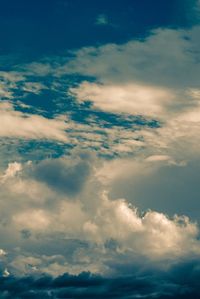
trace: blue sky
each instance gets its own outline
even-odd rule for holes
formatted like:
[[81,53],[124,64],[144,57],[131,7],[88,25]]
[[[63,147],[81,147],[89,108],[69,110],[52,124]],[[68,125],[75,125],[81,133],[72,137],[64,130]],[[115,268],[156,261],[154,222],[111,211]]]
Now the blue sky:
[[200,106],[199,78],[200,74],[199,46],[200,22],[200,1],[168,0],[81,1],[77,0],[0,1],[1,6],[0,13],[0,170],[0,298],[118,298],[122,299],[147,298],[199,298],[200,294],[198,285],[200,248],[199,233],[200,218],[199,213],[199,180],[200,158],[199,152]]
[[[133,38],[141,38],[148,34],[150,29],[160,27],[171,27],[175,28],[188,27],[197,22],[194,10],[195,1],[165,0],[160,1],[156,0],[150,1],[146,0],[142,1],[127,0],[123,1],[93,1],[89,0],[83,1],[79,0],[69,1],[62,0],[58,1],[53,0],[31,1],[20,0],[16,2],[11,0],[7,1],[1,0],[1,7],[0,34],[3,41],[0,51],[2,55],[11,55],[20,63],[25,60],[37,59],[47,55],[60,55],[64,53],[69,49],[79,48],[85,46],[96,45],[108,43],[123,43]],[[108,24],[98,24],[98,18],[104,17]]]

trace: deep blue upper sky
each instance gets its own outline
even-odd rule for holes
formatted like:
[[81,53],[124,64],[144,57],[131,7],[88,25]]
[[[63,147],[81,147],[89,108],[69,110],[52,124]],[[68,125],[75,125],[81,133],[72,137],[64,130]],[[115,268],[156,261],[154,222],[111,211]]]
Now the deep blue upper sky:
[[[15,61],[14,57],[20,57],[20,63],[22,60],[30,60],[48,55],[59,55],[68,49],[77,48],[88,45],[94,45],[108,43],[122,43],[130,39],[144,36],[150,29],[158,27],[185,27],[189,26],[195,21],[194,14],[191,20],[190,15],[193,5],[196,1],[192,0],[188,1],[176,0],[145,0],[141,1],[135,0],[84,0],[37,0],[33,1],[21,0],[17,1],[13,0],[0,0],[1,7],[0,12],[0,37],[1,43],[0,50],[0,54],[7,55],[12,55]],[[97,25],[96,21],[99,15],[104,15],[108,21],[108,25]]]

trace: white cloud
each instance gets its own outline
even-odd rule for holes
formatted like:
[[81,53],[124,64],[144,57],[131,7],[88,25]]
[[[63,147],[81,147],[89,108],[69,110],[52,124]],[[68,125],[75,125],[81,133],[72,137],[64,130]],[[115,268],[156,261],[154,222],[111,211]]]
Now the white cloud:
[[22,166],[21,164],[17,162],[12,162],[14,163],[9,163],[4,175],[2,177],[3,180],[6,180],[8,178],[13,177],[19,172],[22,170]]
[[19,72],[12,71],[8,72],[0,71],[0,98],[7,99],[12,99],[14,96],[14,92],[13,90],[17,88],[17,83],[21,81],[24,81],[25,79],[24,75]]
[[110,112],[123,113],[138,115],[143,115],[147,116],[160,117],[160,115],[166,114],[167,107],[169,103],[175,100],[175,96],[172,91],[154,86],[151,86],[133,83],[121,85],[108,85],[84,82],[79,86],[75,88],[71,88],[70,91],[79,101],[89,101],[93,102],[95,108]]
[[19,82],[25,80],[25,77],[23,73],[15,71],[10,71],[6,72],[4,71],[0,71],[0,78],[4,80],[6,82],[14,83]]
[[0,136],[3,137],[13,138],[36,139],[46,139],[55,140],[63,142],[67,142],[67,137],[65,131],[67,128],[67,124],[63,121],[59,119],[53,118],[55,119],[49,119],[39,115],[33,114],[24,113],[19,111],[14,110],[12,104],[7,102],[0,102],[0,120],[1,124],[0,129]]
[[[199,51],[199,25],[188,30],[160,29],[155,30],[142,40],[132,40],[122,45],[110,44],[97,47],[87,47],[74,51],[66,63],[64,57],[57,61],[42,63],[35,62],[21,68],[21,72],[14,72],[2,73],[3,79],[15,84],[21,80],[25,81],[28,76],[54,76],[55,81],[53,84],[60,84],[63,88],[63,81],[59,82],[60,77],[70,74],[80,74],[86,76],[91,76],[96,79],[96,83],[83,82],[69,91],[74,94],[79,102],[91,100],[95,109],[122,114],[125,120],[128,114],[140,115],[160,120],[162,129],[149,129],[145,128],[139,132],[133,131],[136,127],[124,130],[116,127],[102,130],[102,124],[97,121],[90,122],[90,126],[77,124],[70,120],[68,135],[71,144],[79,145],[83,148],[91,147],[95,150],[99,150],[106,155],[118,154],[125,155],[138,152],[137,148],[147,149],[146,155],[170,155],[174,144],[178,142],[178,147],[184,148],[183,153],[199,147],[198,133],[199,127],[199,83],[200,69],[198,57]],[[45,138],[61,140],[66,139],[64,119],[58,118],[52,120],[27,114],[27,121],[19,116],[20,122],[16,125],[26,128],[26,132],[18,130],[18,134],[23,138]],[[12,127],[9,133],[13,136],[18,135]],[[31,128],[23,125],[28,122],[32,124]],[[33,84],[28,81],[21,85],[21,89],[26,84]],[[123,138],[128,133],[130,138]],[[39,128],[39,124],[43,126],[44,130]],[[36,87],[34,91],[39,92]],[[48,125],[52,128],[47,129]]]
[[19,213],[13,216],[13,220],[15,225],[22,229],[25,227],[28,229],[36,230],[45,230],[48,226],[50,222],[48,214],[44,211],[39,209],[36,210],[32,209],[21,213]]
[[161,213],[150,211],[143,216],[139,216],[136,209],[131,208],[125,200],[117,200],[111,201],[106,198],[102,198],[102,202],[95,217],[96,231],[91,230],[91,236],[95,235],[97,239],[101,238],[105,241],[111,238],[118,241],[121,246],[121,250],[130,250],[134,252],[138,255],[145,255],[152,259],[158,259],[162,258],[186,255],[190,252],[199,253],[200,251],[199,243],[196,239],[198,235],[198,229],[196,225],[189,222],[188,218],[182,217],[176,217],[170,220],[167,216]]
[[154,156],[150,156],[146,158],[146,161],[150,162],[163,161],[169,161],[170,159],[170,157],[166,155],[152,155]]
[[45,210],[26,210],[22,213],[17,213],[13,218],[13,224],[16,230],[29,229],[34,234],[40,233],[44,239],[50,235],[52,236],[61,234],[65,238],[79,239],[83,241],[89,241],[101,247],[108,241],[112,239],[116,241],[118,245],[118,251],[125,254],[128,250],[135,256],[144,256],[151,260],[159,261],[165,259],[173,260],[176,258],[200,254],[200,244],[198,240],[198,228],[195,223],[191,223],[187,217],[180,217],[176,216],[172,219],[161,213],[150,211],[142,216],[139,215],[136,209],[132,207],[123,199],[111,200],[104,196],[99,199],[95,212],[91,215],[85,208],[83,202],[69,203],[60,202],[56,210],[47,213]]
[[[32,166],[27,165],[31,170],[27,172],[23,167],[21,177],[10,176],[1,187],[1,198],[0,205],[4,224],[0,223],[0,230],[3,241],[6,237],[7,251],[11,251],[14,245],[20,247],[20,255],[16,252],[9,255],[9,262],[6,266],[9,272],[15,271],[21,274],[37,272],[41,273],[45,271],[54,275],[60,274],[66,271],[77,273],[86,269],[96,271],[106,271],[106,259],[115,261],[118,255],[124,256],[128,253],[134,259],[140,260],[144,258],[162,265],[163,260],[168,260],[169,264],[175,260],[183,258],[200,255],[200,243],[198,239],[199,230],[197,224],[192,222],[186,216],[176,216],[169,218],[166,214],[150,210],[142,214],[125,199],[111,199],[104,190],[105,186],[100,183],[100,175],[92,173],[90,177],[85,180],[85,188],[72,200],[68,196],[44,187],[43,183],[37,181],[37,196],[39,200],[35,200],[33,194],[25,190],[33,188],[29,184],[32,180],[31,172]],[[62,262],[59,258],[48,262],[45,258],[38,258],[38,254],[35,250],[36,243],[45,250],[47,257],[56,248],[56,252],[63,255]],[[73,258],[63,253],[63,243],[68,240],[77,240],[73,251]],[[116,243],[116,249],[111,252],[105,245],[112,240]],[[27,240],[19,238],[22,231],[28,231]],[[145,161],[147,169],[151,167]],[[97,263],[96,254],[100,259]],[[17,191],[17,185],[21,186]],[[57,247],[61,242],[61,248]],[[90,244],[85,247],[83,244]]]
[[6,99],[12,99],[13,97],[13,95],[12,91],[8,90],[10,89],[4,85],[5,84],[0,83],[0,98],[3,99],[1,98]]
[[63,74],[76,73],[96,78],[96,83],[87,82],[83,82],[78,86],[70,90],[76,96],[79,101],[83,101],[90,100],[96,108],[107,111],[119,113],[141,114],[145,116],[149,116],[163,120],[168,120],[176,117],[180,114],[189,112],[199,108],[199,104],[198,87],[199,83],[200,67],[198,58],[199,50],[199,43],[198,38],[200,27],[196,26],[189,30],[158,29],[153,31],[148,37],[143,40],[134,40],[122,45],[112,44],[105,45],[98,47],[88,47],[81,49],[74,53],[75,57],[70,61],[62,66],[56,68],[55,72],[58,76],[62,76]]
[[1,249],[0,250],[0,256],[3,257],[1,256],[6,256],[7,254],[5,250]]
[[7,277],[11,274],[10,273],[7,269],[8,268],[5,268],[2,275],[3,277]]
[[56,74],[59,75],[70,73],[79,73],[97,78],[98,82],[111,84],[116,83],[144,82],[148,85],[171,87],[184,87],[185,85],[198,86],[197,74],[199,74],[198,51],[199,42],[198,35],[200,29],[198,26],[188,30],[158,29],[153,31],[148,37],[143,40],[133,40],[121,45],[113,44],[109,44],[98,47],[86,47],[79,50],[74,53],[75,57],[63,65],[55,69]]

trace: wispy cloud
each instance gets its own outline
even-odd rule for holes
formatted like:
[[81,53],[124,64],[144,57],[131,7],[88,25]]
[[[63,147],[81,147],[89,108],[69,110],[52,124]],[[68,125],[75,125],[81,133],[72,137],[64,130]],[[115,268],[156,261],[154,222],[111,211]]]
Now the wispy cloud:
[[109,22],[108,18],[105,14],[101,14],[97,16],[95,24],[97,25],[104,26],[109,24]]
[[67,142],[67,137],[65,131],[67,128],[67,124],[63,121],[59,119],[49,119],[42,116],[36,114],[32,114],[24,113],[20,111],[16,111],[11,103],[7,102],[0,102],[0,109],[1,113],[0,118],[1,123],[0,132],[1,137],[11,138],[38,139],[50,139],[57,140],[63,142]]

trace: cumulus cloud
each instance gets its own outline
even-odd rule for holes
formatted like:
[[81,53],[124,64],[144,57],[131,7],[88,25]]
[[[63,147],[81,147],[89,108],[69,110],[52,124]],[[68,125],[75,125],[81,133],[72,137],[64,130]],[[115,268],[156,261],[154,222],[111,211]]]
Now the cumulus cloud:
[[[165,155],[161,155],[162,151],[158,151],[156,155],[150,155],[146,157],[137,155],[137,157],[121,158],[110,161],[104,162],[104,165],[97,172],[97,174],[102,183],[109,189],[109,193],[111,198],[121,197],[126,199],[141,210],[151,209],[166,213],[171,216],[176,213],[182,215],[184,214],[199,222],[200,218],[198,213],[199,207],[198,195],[200,190],[198,181],[199,173],[199,157],[198,153],[195,155],[199,148],[194,149],[194,150],[189,147],[190,141],[188,143],[188,150],[182,142],[182,147],[178,141],[173,145],[173,149],[164,149]],[[166,155],[167,153],[171,155]]]
[[[135,260],[143,262],[147,265],[153,263],[159,268],[163,268],[163,260],[166,267],[171,267],[176,260],[189,259],[194,256],[198,257],[200,253],[199,230],[197,223],[191,221],[185,216],[176,216],[170,217],[163,213],[151,210],[141,212],[124,198],[110,198],[105,190],[110,186],[101,183],[101,177],[98,171],[99,161],[86,154],[75,153],[73,157],[74,161],[66,157],[33,163],[24,164],[18,175],[14,176],[9,176],[3,182],[1,188],[1,198],[0,202],[1,216],[0,228],[1,238],[4,243],[7,254],[4,258],[4,266],[10,274],[22,275],[35,273],[39,274],[45,272],[55,276],[67,271],[74,274],[79,273],[84,270],[90,271],[95,273],[116,274],[115,264],[118,259],[124,260],[123,265],[127,264],[125,257],[129,256],[129,263],[134,264]],[[51,177],[49,172],[55,173],[55,177]],[[87,172],[81,172],[85,167]],[[68,179],[71,183],[69,188]],[[80,179],[76,178],[80,175]]]
[[184,217],[176,217],[170,220],[167,216],[161,213],[150,211],[141,216],[140,216],[135,208],[128,205],[127,201],[118,199],[113,201],[103,198],[96,212],[96,216],[84,224],[84,229],[87,233],[88,237],[97,242],[105,242],[111,239],[115,240],[119,246],[118,250],[125,253],[127,251],[134,253],[138,256],[145,256],[150,259],[157,260],[170,257],[177,258],[188,254],[190,250],[186,244],[193,247],[192,251],[198,253],[199,251],[199,243],[193,240],[198,237],[198,229],[196,225],[188,222],[188,219]]

